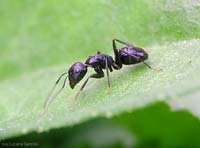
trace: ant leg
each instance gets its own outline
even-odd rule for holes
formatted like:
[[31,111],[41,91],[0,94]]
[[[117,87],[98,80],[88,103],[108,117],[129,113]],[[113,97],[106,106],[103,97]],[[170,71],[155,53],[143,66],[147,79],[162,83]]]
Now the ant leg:
[[106,71],[108,83],[108,94],[110,94],[110,80],[109,75],[108,62],[107,57],[106,60]]
[[117,39],[113,39],[113,42],[117,41],[118,42],[125,45],[130,46],[134,46],[130,44]]
[[[117,41],[118,42],[127,46],[130,46],[134,48],[140,48],[132,44],[125,42],[122,41],[117,39],[113,39],[113,42]],[[144,49],[143,48],[143,50],[144,50]]]
[[150,65],[143,61],[142,60],[143,64],[145,64],[149,69],[153,69]]
[[[127,46],[131,46],[135,48],[140,48],[132,44],[124,42],[120,40],[116,39],[113,39],[116,41]],[[149,52],[151,51],[148,49],[143,49],[144,51]]]
[[68,73],[63,73],[58,79],[56,82],[56,83],[50,92],[46,100],[44,105],[45,111],[45,112],[48,111],[48,107],[49,105],[57,96],[62,90],[65,86],[66,82],[68,76],[65,77],[63,85],[59,91],[51,98],[50,97],[50,96],[55,88],[55,87],[58,83],[62,77],[63,76]]
[[98,68],[95,68],[95,71],[98,73],[92,74],[85,80],[85,81],[78,92],[77,93],[75,97],[75,101],[77,99],[80,94],[81,91],[83,90],[87,83],[90,78],[97,78],[98,79],[104,77],[104,73],[103,73],[102,69]]
[[115,61],[113,65],[114,69],[121,69],[122,67],[122,63],[120,59],[120,56],[119,51],[116,46],[115,40],[114,38],[112,42],[113,48],[113,49],[115,57]]
[[144,64],[150,69],[151,69],[158,72],[161,71],[163,70],[160,68],[154,68],[150,66],[150,65],[143,61],[142,60],[143,64]]

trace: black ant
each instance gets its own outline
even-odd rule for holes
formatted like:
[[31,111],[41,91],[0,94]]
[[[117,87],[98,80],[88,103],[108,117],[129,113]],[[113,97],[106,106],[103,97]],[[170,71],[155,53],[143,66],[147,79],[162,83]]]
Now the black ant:
[[[104,74],[103,69],[105,69],[108,83],[108,94],[110,91],[110,85],[109,72],[113,72],[113,68],[117,70],[122,68],[122,65],[128,65],[140,63],[144,63],[148,68],[152,69],[151,66],[144,62],[144,61],[148,59],[148,54],[141,48],[135,46],[128,43],[126,43],[117,39],[113,39],[112,44],[115,57],[114,61],[111,56],[104,54],[103,54],[98,51],[96,55],[92,56],[89,56],[89,57],[84,64],[80,62],[77,62],[72,65],[68,71],[68,72],[63,73],[57,80],[54,86],[47,97],[47,98],[45,102],[45,110],[47,110],[49,105],[56,97],[62,90],[65,87],[67,78],[69,78],[69,86],[73,89],[77,83],[79,83],[83,78],[86,75],[88,66],[89,67],[94,68],[95,73],[90,75],[85,81],[78,92],[75,97],[75,100],[79,95],[82,90],[83,90],[87,83],[90,78],[96,78],[98,79],[104,77]],[[63,85],[59,91],[50,99],[50,96],[58,83],[63,76],[65,76],[64,82]],[[116,46],[116,42],[118,42],[124,45],[126,46],[124,47],[119,50]]]

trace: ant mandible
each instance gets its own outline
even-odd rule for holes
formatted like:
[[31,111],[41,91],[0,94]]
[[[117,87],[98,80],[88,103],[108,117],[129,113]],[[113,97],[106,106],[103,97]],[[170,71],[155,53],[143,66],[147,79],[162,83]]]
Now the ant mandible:
[[[75,97],[75,100],[79,95],[82,90],[83,90],[87,83],[90,78],[96,78],[98,79],[104,77],[104,74],[103,69],[107,70],[106,71],[107,80],[108,84],[108,94],[110,91],[110,85],[109,72],[113,72],[113,68],[117,70],[122,68],[122,65],[128,65],[140,63],[144,63],[148,68],[152,69],[151,66],[144,62],[148,59],[148,54],[141,48],[135,46],[131,44],[121,41],[117,39],[113,39],[112,42],[115,58],[114,60],[111,56],[104,54],[103,54],[98,51],[96,55],[92,56],[89,56],[85,63],[77,62],[72,65],[68,71],[62,74],[61,75],[57,80],[55,84],[51,90],[45,102],[45,110],[48,110],[49,105],[63,89],[65,87],[67,78],[69,78],[69,86],[73,89],[77,83],[79,83],[87,73],[87,68],[89,67],[94,68],[95,73],[90,75],[85,81],[78,92],[77,93]],[[64,75],[65,77],[64,82],[60,90],[51,98],[50,97],[57,84],[58,84],[60,80]],[[116,46],[116,42],[118,42],[124,45],[126,46],[124,47],[119,50]]]

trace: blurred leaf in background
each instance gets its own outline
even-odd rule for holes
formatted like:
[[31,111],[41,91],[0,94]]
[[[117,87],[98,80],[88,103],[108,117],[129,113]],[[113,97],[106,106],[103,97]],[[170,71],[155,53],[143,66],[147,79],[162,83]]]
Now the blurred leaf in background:
[[[79,140],[77,147],[97,147],[94,143],[100,138],[93,135],[102,131],[102,136],[107,135],[106,131],[110,131],[112,138],[102,138],[102,143],[109,143],[98,147],[129,147],[135,146],[140,147],[199,147],[199,120],[186,112],[172,113],[166,105],[159,105],[138,111],[133,111],[159,100],[164,100],[175,108],[185,108],[199,118],[200,114],[199,106],[200,86],[199,74],[200,62],[200,0],[179,0],[175,1],[165,0],[154,0],[150,1],[144,0],[115,0],[111,1],[101,0],[95,1],[87,0],[83,1],[63,0],[45,0],[41,1],[27,0],[16,1],[10,0],[0,0],[0,17],[1,21],[0,36],[0,49],[1,53],[0,64],[0,138],[3,139],[26,134],[32,131],[36,131],[42,134],[34,134],[35,140],[41,142],[47,136],[45,145],[53,147],[57,140],[63,137],[73,142],[76,138],[70,135],[82,134],[90,142]],[[66,70],[73,62],[80,61],[84,62],[89,55],[94,55],[97,50],[113,55],[111,41],[114,37],[149,49],[149,63],[153,66],[162,68],[163,72],[157,73],[147,69],[143,65],[124,67],[121,71],[117,71],[111,74],[111,96],[107,95],[106,79],[90,81],[90,83],[77,101],[72,100],[74,95],[78,89],[74,90],[66,89],[50,107],[49,113],[41,119],[38,115],[43,109],[44,100],[51,86],[58,75]],[[111,119],[103,119],[107,124],[98,119],[81,125],[83,121],[104,116]],[[53,128],[58,128],[57,132],[43,133],[42,132]],[[21,137],[21,141],[31,138],[31,133],[29,136]],[[70,142],[64,142],[60,146],[69,146]],[[67,132],[62,133],[62,129],[58,129],[65,126]],[[79,123],[75,128],[66,128]],[[87,128],[91,123],[94,129]]]
[[177,148],[200,147],[200,121],[194,117],[189,113],[185,111],[172,112],[168,106],[164,103],[160,102],[141,109],[136,110],[131,113],[124,113],[118,116],[111,119],[103,119],[105,118],[95,119],[90,121],[73,127],[57,129],[52,130],[49,132],[45,132],[40,134],[34,133],[16,138],[4,140],[3,143],[21,143],[25,142],[30,143],[37,144],[42,147],[95,147],[99,148],[104,147],[114,148],[118,147],[155,148]]

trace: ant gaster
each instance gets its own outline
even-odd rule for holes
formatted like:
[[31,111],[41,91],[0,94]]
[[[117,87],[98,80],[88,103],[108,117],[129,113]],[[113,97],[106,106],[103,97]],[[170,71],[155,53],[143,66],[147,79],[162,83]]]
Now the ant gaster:
[[[108,92],[110,92],[110,87],[109,72],[113,72],[113,68],[117,70],[122,68],[122,65],[130,65],[140,63],[144,63],[148,68],[152,69],[148,64],[144,62],[144,61],[148,59],[148,54],[141,48],[135,46],[128,43],[126,43],[117,39],[113,39],[112,44],[115,57],[115,59],[114,60],[111,56],[104,54],[103,54],[98,51],[96,55],[92,56],[89,56],[85,63],[77,62],[72,65],[68,71],[68,72],[63,73],[57,80],[54,86],[47,97],[46,101],[45,102],[45,109],[48,110],[48,106],[53,100],[62,90],[65,87],[67,78],[69,78],[69,86],[73,89],[76,85],[76,84],[80,82],[86,74],[87,72],[87,68],[89,67],[94,68],[95,73],[90,75],[85,81],[76,95],[75,98],[77,98],[82,90],[83,90],[87,83],[90,78],[96,78],[98,79],[104,77],[104,74],[103,69],[107,70],[106,71],[107,80],[108,84]],[[59,91],[51,98],[50,97],[50,96],[58,83],[63,76],[65,76],[64,82],[63,85]],[[116,42],[118,42],[126,46],[122,47],[124,48],[118,49],[116,46]]]

